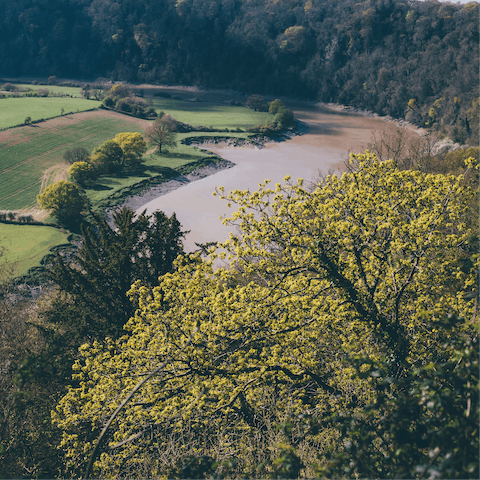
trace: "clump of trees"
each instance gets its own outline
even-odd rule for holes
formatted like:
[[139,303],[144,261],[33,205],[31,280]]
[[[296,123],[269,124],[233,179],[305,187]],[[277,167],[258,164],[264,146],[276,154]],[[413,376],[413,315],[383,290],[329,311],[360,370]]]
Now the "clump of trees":
[[265,104],[265,111],[267,111],[274,116],[273,121],[264,125],[257,125],[249,129],[249,131],[272,137],[277,135],[286,128],[294,124],[294,119],[293,110],[286,108],[282,101],[278,99]]
[[118,111],[142,118],[156,117],[157,116],[155,108],[152,106],[148,106],[142,98],[133,95],[132,91],[127,86],[120,84],[111,87],[110,92],[103,99],[103,105],[108,108],[113,108]]
[[90,157],[92,165],[100,172],[113,172],[125,167],[134,167],[140,163],[143,155],[146,151],[147,147],[142,135],[137,132],[130,133],[124,132],[116,135],[113,140],[108,140],[98,147],[94,149]]
[[123,132],[116,135],[114,139],[105,141],[103,144],[95,148],[89,156],[85,148],[77,148],[67,151],[64,155],[64,159],[73,164],[67,172],[71,180],[80,185],[84,186],[101,174],[117,172],[124,168],[135,168],[141,163],[143,154],[147,151],[147,147],[142,135],[137,132]]
[[247,108],[254,109],[254,111],[266,112],[269,108],[268,105],[263,96],[259,95],[253,95],[248,97],[246,102],[245,105]]
[[82,96],[87,99],[91,98],[92,97],[96,100],[101,101],[105,99],[108,93],[104,89],[103,85],[99,84],[89,85],[91,84],[85,84],[82,88]]
[[[465,175],[454,176],[399,169],[395,161],[379,161],[373,153],[353,156],[355,168],[341,176],[327,175],[311,190],[302,183],[261,184],[258,191],[217,192],[237,209],[224,223],[238,228],[206,262],[197,257],[177,260],[178,269],[161,277],[157,285],[140,277],[128,294],[138,307],[125,326],[126,336],[83,344],[75,367],[74,382],[58,405],[53,420],[63,432],[62,444],[68,476],[237,476],[290,478],[328,476],[391,478],[424,476],[478,478],[479,456],[478,350],[477,307],[478,236],[470,206],[477,193],[466,180],[476,167],[475,158],[467,158]],[[229,256],[231,269],[213,269],[212,259]]]
[[9,92],[15,92],[19,90],[19,88],[15,85],[8,82],[7,82],[0,87],[0,91],[1,90]]

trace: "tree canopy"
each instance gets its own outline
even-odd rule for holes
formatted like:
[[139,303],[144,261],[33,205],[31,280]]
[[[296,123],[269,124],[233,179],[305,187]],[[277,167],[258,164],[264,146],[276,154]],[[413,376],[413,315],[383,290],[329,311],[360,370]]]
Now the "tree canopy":
[[148,150],[141,134],[137,132],[123,132],[116,135],[114,139],[108,140],[94,149],[91,155],[91,162],[99,172],[112,172],[126,166],[134,166],[141,162],[142,155]]
[[143,154],[147,151],[147,147],[145,143],[141,134],[137,132],[125,132],[115,135],[114,141],[118,143],[123,152],[123,165],[134,165],[140,162]]
[[52,322],[70,328],[76,338],[95,338],[100,339],[107,335],[117,337],[123,333],[123,326],[134,312],[136,304],[129,301],[126,294],[134,282],[140,279],[148,285],[156,284],[159,276],[166,274],[174,269],[173,260],[183,252],[181,226],[174,214],[170,218],[159,210],[149,217],[144,213],[136,217],[133,211],[124,208],[113,214],[113,226],[109,225],[106,220],[94,214],[94,226],[82,227],[83,239],[82,245],[72,258],[64,258],[58,254],[48,265],[49,277],[67,297],[63,299],[60,310],[52,309],[49,315]]
[[45,188],[45,189],[41,194],[37,195],[37,200],[41,208],[46,209],[51,209],[55,214],[60,222],[65,223],[78,217],[85,206],[85,200],[80,193],[80,191],[76,185],[70,182],[64,181],[59,181]]
[[99,171],[112,172],[119,169],[123,162],[123,151],[118,143],[114,140],[106,140],[103,144],[93,150],[91,157],[91,162]]
[[[52,71],[58,78],[85,78],[104,77],[127,82],[192,85],[279,96],[283,95],[355,106],[398,118],[402,117],[421,126],[428,122],[435,129],[461,143],[478,143],[478,28],[479,4],[473,1],[465,5],[432,1],[382,0],[329,2],[325,0],[266,0],[233,2],[229,0],[213,0],[206,6],[204,0],[125,0],[121,2],[92,0],[33,0],[29,2],[7,2],[0,9],[0,40],[3,46],[0,55],[2,71],[11,76],[28,76],[33,71],[48,78]],[[117,98],[130,96],[127,87],[114,85],[111,94]],[[120,101],[120,105],[130,111],[128,103]],[[432,118],[428,115],[433,107],[436,113]]]
[[94,174],[94,170],[92,166],[87,162],[84,161],[74,162],[67,172],[72,181],[81,185],[83,185],[91,179],[92,179]]
[[[138,300],[138,308],[126,326],[126,337],[83,345],[76,367],[76,383],[56,407],[55,422],[63,431],[63,446],[70,474],[84,471],[100,432],[104,429],[93,458],[95,475],[147,476],[179,474],[178,466],[192,455],[202,459],[213,457],[221,466],[233,461],[238,474],[257,477],[274,474],[273,461],[280,452],[284,462],[294,462],[297,475],[303,464],[306,477],[341,464],[338,456],[345,452],[344,434],[366,451],[378,448],[378,454],[400,455],[401,436],[381,437],[374,431],[381,417],[371,414],[371,442],[361,443],[354,427],[346,433],[338,422],[323,423],[319,420],[338,415],[366,418],[367,407],[382,398],[392,402],[415,372],[469,359],[456,348],[446,348],[457,335],[465,344],[476,339],[474,300],[478,255],[468,262],[474,231],[466,213],[474,192],[460,176],[426,174],[409,170],[400,171],[393,161],[379,162],[373,154],[357,155],[358,168],[351,172],[326,177],[313,189],[288,181],[270,188],[267,180],[256,192],[236,191],[220,195],[238,208],[226,222],[239,228],[208,261],[177,259],[178,271],[161,276],[158,287],[135,282],[128,296]],[[411,446],[415,453],[403,468],[407,475],[416,475],[421,462],[429,460],[438,471],[445,474],[443,458],[461,458],[465,444],[478,455],[478,436],[471,427],[472,437],[459,439],[460,449],[448,450],[448,444],[435,441],[435,459],[428,456],[429,441]],[[455,412],[435,410],[437,415],[448,418],[470,408],[469,426],[478,423],[478,403],[457,402]],[[459,378],[469,396],[479,386],[474,367],[467,367]],[[376,459],[367,470],[356,464],[349,471],[349,476],[373,474]],[[213,269],[212,262],[217,256],[230,258],[231,269]],[[426,423],[431,410],[411,412],[418,426]],[[377,470],[378,477],[395,476],[396,460],[392,458],[390,470]],[[442,319],[452,314],[463,318],[446,327]],[[472,464],[458,461],[460,475],[467,475]],[[388,379],[387,386],[378,389],[378,377]],[[400,411],[405,396],[389,412]],[[452,384],[446,378],[440,398]]]

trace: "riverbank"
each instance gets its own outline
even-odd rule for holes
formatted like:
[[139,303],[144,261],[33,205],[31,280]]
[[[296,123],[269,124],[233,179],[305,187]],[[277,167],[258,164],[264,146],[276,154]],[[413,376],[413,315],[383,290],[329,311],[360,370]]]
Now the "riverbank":
[[320,102],[314,104],[317,106],[329,109],[333,111],[340,112],[352,113],[371,118],[377,118],[383,121],[393,123],[398,127],[407,129],[415,132],[422,136],[427,134],[428,130],[417,126],[405,120],[392,117],[388,115],[381,115],[374,112],[368,110],[364,110],[353,106],[344,105],[332,103],[324,103]]
[[113,212],[124,207],[134,210],[138,210],[144,205],[159,197],[167,194],[179,188],[206,177],[227,169],[234,167],[235,163],[223,159],[197,168],[191,172],[186,174],[182,174],[169,180],[150,187],[140,193],[126,197],[123,202],[113,208],[106,209],[106,214],[110,220]]
[[[234,167],[236,163],[220,158],[218,158],[205,165],[198,167],[187,173],[179,175],[171,179],[164,181],[153,186],[146,187],[143,191],[130,195],[126,195],[123,201],[113,208],[107,208],[105,211],[110,222],[111,222],[113,212],[124,207],[134,210],[138,210],[143,206],[159,197],[167,194],[190,183],[204,178],[224,170]],[[210,148],[233,148],[238,147],[244,149],[253,149],[257,150],[265,148],[269,144],[282,142],[304,134],[308,131],[308,127],[304,122],[296,121],[294,127],[289,127],[273,138],[265,136],[253,136],[248,139],[221,135],[217,136],[196,136],[188,137],[181,142],[185,144],[196,147],[217,157],[216,153],[210,151]],[[189,168],[187,163],[183,168]]]

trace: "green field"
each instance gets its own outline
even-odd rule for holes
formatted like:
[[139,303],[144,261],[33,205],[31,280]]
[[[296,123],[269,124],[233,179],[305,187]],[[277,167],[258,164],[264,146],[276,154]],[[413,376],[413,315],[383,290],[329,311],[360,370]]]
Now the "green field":
[[12,130],[7,142],[0,144],[0,210],[27,209],[35,205],[44,172],[63,162],[63,155],[67,150],[77,147],[83,147],[90,151],[105,141],[114,137],[117,133],[125,131],[134,132],[141,132],[139,125],[126,115],[123,119],[104,116],[77,121],[75,115],[62,117],[62,124],[53,126],[46,122],[32,126],[23,127]]
[[27,225],[17,225],[0,223],[0,247],[5,248],[7,262],[1,263],[2,259],[0,259],[0,265],[15,265],[15,276],[25,275],[30,268],[39,266],[42,259],[52,248],[59,245],[68,243],[68,234],[55,227]]
[[[98,117],[78,121],[75,115],[64,116],[55,121],[61,124],[52,124],[48,122],[12,129],[9,133],[8,140],[0,144],[0,210],[28,209],[34,206],[41,186],[43,173],[49,170],[49,176],[43,183],[44,188],[54,177],[56,166],[63,164],[63,155],[67,150],[77,147],[84,147],[89,151],[120,132],[143,132],[137,121],[127,116],[115,118],[98,112]],[[228,106],[171,100],[161,100],[162,109],[178,120],[195,125],[206,124],[215,128],[236,128],[235,119],[242,129],[264,122],[273,117],[267,113],[256,112],[242,107]],[[94,202],[105,200],[108,196],[162,171],[162,167],[175,168],[202,159],[207,155],[191,147],[179,144],[178,148],[162,155],[148,155],[140,171],[118,176],[99,178],[95,189],[87,189],[87,195]],[[229,135],[245,138],[247,133],[192,133],[178,135],[179,141],[188,136],[204,136]],[[193,111],[187,111],[188,106]]]
[[265,112],[259,112],[240,106],[221,105],[211,102],[193,102],[162,98],[153,100],[153,104],[158,112],[163,111],[179,121],[195,126],[203,126],[207,127],[236,129],[237,127],[244,129],[260,124],[264,124],[273,120],[273,116]]
[[100,102],[92,100],[87,100],[79,98],[61,97],[8,97],[0,99],[0,129],[3,129],[22,124],[28,116],[33,121],[61,116],[63,110],[65,114],[94,109],[100,107]]

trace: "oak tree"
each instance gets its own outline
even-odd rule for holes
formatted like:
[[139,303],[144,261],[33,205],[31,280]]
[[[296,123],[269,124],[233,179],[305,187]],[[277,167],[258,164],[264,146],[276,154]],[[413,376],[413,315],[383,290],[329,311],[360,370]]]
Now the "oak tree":
[[118,170],[123,165],[123,151],[118,143],[114,140],[107,140],[101,146],[94,148],[94,149],[91,155],[91,164],[99,171],[109,173]]
[[146,144],[143,139],[143,137],[140,133],[136,132],[124,132],[118,134],[114,137],[114,141],[118,143],[123,153],[123,165],[133,165],[137,164],[141,161],[142,155],[146,152],[147,148]]
[[92,179],[94,174],[94,170],[92,166],[88,163],[83,161],[84,162],[76,162],[72,164],[68,171],[68,174],[72,181],[81,185],[85,185],[88,181]]

